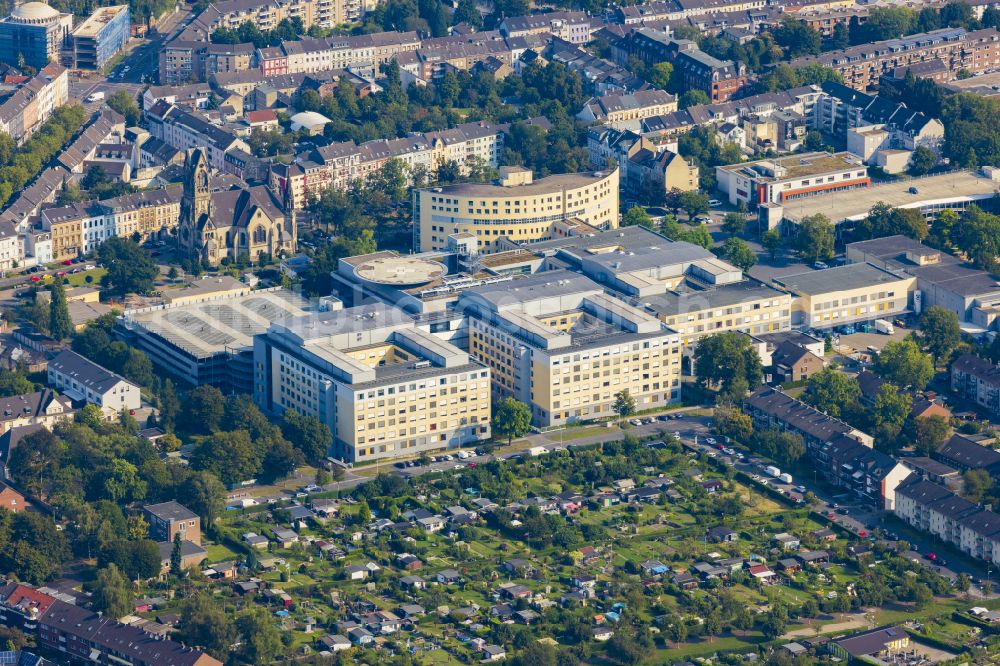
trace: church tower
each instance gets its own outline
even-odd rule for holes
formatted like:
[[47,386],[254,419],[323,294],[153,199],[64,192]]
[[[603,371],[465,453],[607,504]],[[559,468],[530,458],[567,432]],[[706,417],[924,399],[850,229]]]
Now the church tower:
[[204,239],[202,233],[204,226],[212,220],[212,205],[210,181],[210,168],[205,150],[198,148],[187,150],[185,155],[183,192],[181,204],[178,236],[181,249],[201,255],[203,249]]

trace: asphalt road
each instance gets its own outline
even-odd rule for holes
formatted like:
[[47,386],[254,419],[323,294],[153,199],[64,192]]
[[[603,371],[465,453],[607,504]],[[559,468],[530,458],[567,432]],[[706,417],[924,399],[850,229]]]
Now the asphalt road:
[[193,19],[191,7],[181,4],[179,10],[161,20],[160,24],[137,46],[133,50],[108,76],[109,81],[116,83],[126,83],[137,84],[157,81],[156,76],[158,69],[158,57],[164,43],[171,39]]

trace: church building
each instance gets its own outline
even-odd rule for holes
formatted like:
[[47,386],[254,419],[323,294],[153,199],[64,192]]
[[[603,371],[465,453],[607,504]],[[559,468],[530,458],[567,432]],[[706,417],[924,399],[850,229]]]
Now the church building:
[[186,151],[184,189],[181,204],[178,237],[179,248],[189,256],[196,256],[211,266],[217,266],[225,259],[235,260],[242,255],[256,262],[262,256],[273,257],[293,254],[296,247],[296,228],[293,211],[286,216],[281,204],[267,187],[246,185],[223,188],[214,187],[207,154],[204,149],[196,148]]

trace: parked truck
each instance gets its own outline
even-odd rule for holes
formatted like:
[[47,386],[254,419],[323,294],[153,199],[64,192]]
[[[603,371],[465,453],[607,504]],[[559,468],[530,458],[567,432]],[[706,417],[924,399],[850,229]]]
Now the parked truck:
[[102,91],[92,92],[87,98],[86,101],[91,103],[104,100],[105,98],[105,93]]
[[877,332],[883,334],[890,335],[894,334],[894,326],[890,321],[882,319],[876,319],[874,323],[875,323],[875,328]]
[[781,482],[788,484],[792,484],[793,480],[791,474],[787,473],[781,473],[778,477]]
[[779,478],[781,474],[780,469],[774,466],[767,466],[764,471],[769,475],[774,478]]
[[528,449],[529,456],[538,456],[543,454],[547,452],[547,449],[543,446],[536,446]]

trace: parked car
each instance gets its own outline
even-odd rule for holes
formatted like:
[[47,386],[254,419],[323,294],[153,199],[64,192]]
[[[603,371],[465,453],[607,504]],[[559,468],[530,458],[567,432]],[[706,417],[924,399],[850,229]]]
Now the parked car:
[[710,207],[715,208],[719,207],[723,205],[721,201],[717,199],[709,199],[709,203],[708,201]]

